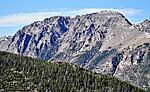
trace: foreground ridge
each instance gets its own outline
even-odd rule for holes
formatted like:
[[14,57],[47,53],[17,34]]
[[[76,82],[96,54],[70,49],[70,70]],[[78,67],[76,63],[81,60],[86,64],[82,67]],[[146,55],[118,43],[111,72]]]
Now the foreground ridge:
[[105,75],[93,73],[89,71],[72,64],[61,62],[57,62],[53,63],[49,62],[45,62],[37,59],[33,59],[31,58],[9,53],[4,52],[0,52],[0,91],[19,91],[46,92],[46,91],[51,92],[73,92],[78,91],[87,92],[94,92],[92,91],[99,92],[146,92],[126,82],[123,82],[113,77],[112,77]]

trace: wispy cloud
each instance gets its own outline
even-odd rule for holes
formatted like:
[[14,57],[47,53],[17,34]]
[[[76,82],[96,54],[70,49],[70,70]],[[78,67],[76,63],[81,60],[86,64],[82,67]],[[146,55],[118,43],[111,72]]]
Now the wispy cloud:
[[134,16],[141,13],[143,11],[141,10],[129,8],[114,9],[108,8],[110,9],[98,8],[88,8],[86,9],[65,9],[53,10],[46,12],[39,12],[25,13],[11,14],[13,15],[0,16],[0,27],[9,27],[21,25],[25,25],[31,23],[35,21],[40,21],[44,19],[45,18],[47,18],[53,16],[61,15],[66,16],[70,16],[81,15],[89,13],[98,12],[104,10],[108,10],[115,11],[119,12],[128,17],[133,16]]

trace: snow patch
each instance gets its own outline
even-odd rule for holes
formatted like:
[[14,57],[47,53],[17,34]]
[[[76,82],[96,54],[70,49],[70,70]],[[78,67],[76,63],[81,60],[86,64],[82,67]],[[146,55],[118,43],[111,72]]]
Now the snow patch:
[[148,37],[146,38],[150,38],[150,33],[146,32],[145,31],[145,35]]

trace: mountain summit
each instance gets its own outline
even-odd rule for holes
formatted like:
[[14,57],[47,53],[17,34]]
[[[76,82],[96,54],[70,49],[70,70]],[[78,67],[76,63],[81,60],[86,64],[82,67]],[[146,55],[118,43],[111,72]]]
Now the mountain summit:
[[43,21],[38,21],[26,26],[21,29],[12,37],[10,39],[4,40],[0,43],[0,50],[15,53],[20,54],[31,57],[39,58],[43,60],[47,60],[55,62],[56,61],[61,61],[61,62],[65,61],[71,63],[77,64],[84,68],[89,69],[98,73],[102,73],[111,75],[130,82],[135,85],[139,86],[143,88],[150,88],[150,73],[149,69],[150,53],[150,23],[148,19],[143,22],[138,24],[132,24],[121,14],[117,12],[111,11],[102,11],[96,13],[88,14],[80,16],[78,15],[72,18],[65,16],[56,16],[44,19]]

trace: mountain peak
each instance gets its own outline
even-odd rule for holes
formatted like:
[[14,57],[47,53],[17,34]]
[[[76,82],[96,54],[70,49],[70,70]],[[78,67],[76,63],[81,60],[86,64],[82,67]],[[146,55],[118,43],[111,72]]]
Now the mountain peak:
[[12,36],[6,36],[8,35],[1,37],[0,38],[0,43],[4,41],[6,41],[12,38]]
[[[74,17],[75,18],[71,18],[67,16],[55,16],[48,18],[46,18],[42,21],[38,21],[24,27],[17,32],[13,38],[12,41],[8,47],[7,46],[8,50],[12,51],[12,50],[17,53],[21,53],[25,55],[31,56],[35,56],[44,57],[38,54],[49,48],[54,49],[55,47],[56,52],[59,51],[59,52],[64,51],[65,48],[71,49],[75,47],[69,46],[69,44],[72,45],[76,43],[81,44],[81,42],[84,42],[84,47],[80,48],[82,52],[83,51],[87,49],[87,48],[90,49],[94,46],[93,45],[97,44],[96,40],[97,41],[101,43],[100,41],[104,40],[104,39],[106,36],[107,32],[113,28],[118,28],[117,30],[121,27],[127,27],[131,26],[131,22],[130,24],[128,21],[121,13],[113,11],[100,11],[100,12],[83,15]],[[35,48],[31,54],[30,49],[31,47]],[[48,58],[49,60],[53,55],[49,57]],[[80,42],[78,42],[74,41],[76,40]],[[17,43],[17,47],[16,49],[16,45]],[[46,59],[47,57],[47,56],[45,57]],[[30,51],[30,55],[29,53]]]

